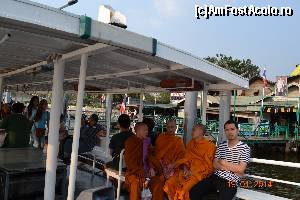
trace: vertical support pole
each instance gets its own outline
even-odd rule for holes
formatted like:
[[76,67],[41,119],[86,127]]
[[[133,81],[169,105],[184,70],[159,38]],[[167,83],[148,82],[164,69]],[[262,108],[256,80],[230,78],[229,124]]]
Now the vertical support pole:
[[83,101],[85,86],[86,73],[87,65],[87,61],[88,57],[87,54],[82,54],[81,57],[80,75],[79,78],[78,90],[76,108],[75,121],[75,125],[73,137],[72,150],[71,158],[70,173],[69,177],[68,194],[67,200],[74,200],[75,185],[78,156],[79,140],[80,136],[81,118],[82,113]]
[[1,109],[1,105],[3,97],[3,83],[4,85],[3,77],[0,77],[0,111]]
[[218,143],[222,142],[222,141],[226,140],[225,136],[224,135],[224,123],[230,119],[230,113],[231,95],[231,91],[220,91],[220,96],[219,113],[219,130]]
[[56,60],[54,63],[53,87],[52,90],[53,96],[51,105],[50,118],[48,141],[47,153],[46,168],[45,187],[44,192],[44,200],[54,200],[55,198],[56,171],[57,165],[58,146],[59,118],[62,103],[63,89],[62,91],[63,86],[64,74],[65,62]]
[[197,100],[198,92],[186,92],[185,98],[184,111],[185,115],[184,132],[184,139],[185,143],[189,143],[187,142],[190,141],[192,137],[192,129],[194,125],[197,115]]
[[236,102],[237,90],[234,90],[234,108],[233,112],[234,110],[233,121],[236,121],[237,123],[236,116]]
[[207,107],[207,90],[204,86],[204,88],[202,92],[202,96],[201,94],[202,98],[201,100],[202,104],[202,113],[201,120],[203,125],[206,125],[206,121]]
[[69,95],[65,93],[63,99],[63,106],[62,113],[64,117],[64,121],[66,122],[66,120],[68,113],[69,99]]
[[142,122],[143,118],[143,108],[144,104],[143,106],[144,93],[140,93],[140,101],[139,112],[139,116],[138,121],[141,122]]
[[5,95],[4,103],[10,103],[11,97],[11,92],[7,91],[6,90]]
[[298,107],[296,113],[296,118],[297,120],[295,128],[296,129],[295,132],[295,137],[294,137],[297,142],[299,138],[299,130],[300,126],[299,128],[300,124],[299,122],[300,120],[299,121],[300,116],[299,118],[300,112],[300,107],[299,109],[300,105],[300,96],[298,99]]
[[265,91],[265,87],[263,87],[262,94],[261,108],[260,111],[260,121],[262,121],[264,117],[264,101]]
[[112,104],[112,94],[109,94],[109,92],[106,96],[106,127],[107,131],[106,136],[106,144],[105,155],[107,159],[109,156],[109,152],[110,154],[109,149],[109,138],[111,127],[111,120]]
[[17,84],[17,89],[15,93],[15,101],[16,103],[19,102],[19,86]]
[[[202,113],[203,107],[203,92],[202,90],[199,94],[198,92],[198,98],[200,95],[200,109],[199,112],[200,110],[199,114],[200,112],[199,117],[201,119],[201,123],[203,123],[202,120],[202,115],[203,111]],[[197,116],[198,118],[198,115]]]
[[299,93],[298,102],[296,116],[297,122],[295,123],[297,123],[295,127],[296,127],[295,136],[296,137],[294,137],[297,142],[299,138],[299,128],[300,122],[299,124],[300,118],[299,120],[300,116],[299,118],[300,112],[300,82],[299,80],[298,87]]

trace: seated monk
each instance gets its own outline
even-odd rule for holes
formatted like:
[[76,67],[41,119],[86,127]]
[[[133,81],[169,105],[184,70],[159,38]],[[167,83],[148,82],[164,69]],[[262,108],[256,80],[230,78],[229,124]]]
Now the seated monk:
[[166,181],[164,188],[165,192],[168,194],[168,198],[174,200],[189,200],[189,192],[192,187],[200,181],[210,176],[213,172],[213,162],[215,151],[215,145],[204,138],[205,130],[205,125],[194,125],[192,132],[192,139],[187,145],[185,154],[184,158],[176,162],[176,173]]
[[[135,131],[136,135],[133,135],[128,138],[125,143],[125,151],[124,158],[126,166],[125,178],[125,182],[128,186],[129,191],[130,195],[130,200],[137,200],[141,199],[141,191],[146,181],[146,178],[150,178],[148,185],[150,190],[152,194],[152,200],[164,200],[163,182],[159,177],[159,172],[155,166],[157,166],[153,156],[150,155],[151,151],[150,152],[149,146],[144,145],[144,142],[147,137],[148,133],[148,127],[143,123],[137,123],[135,126]],[[150,167],[148,171],[147,169],[146,165]],[[146,155],[147,159],[143,159]],[[143,149],[143,145],[146,149]],[[151,142],[146,142],[149,144]],[[146,151],[147,153],[142,153]]]
[[171,176],[174,174],[174,169],[176,162],[184,157],[185,148],[184,145],[183,140],[179,137],[175,136],[176,127],[176,123],[174,120],[170,120],[168,121],[167,122],[167,132],[161,134],[157,137],[155,145],[155,156],[156,158],[160,163],[163,170],[164,179],[166,180]]

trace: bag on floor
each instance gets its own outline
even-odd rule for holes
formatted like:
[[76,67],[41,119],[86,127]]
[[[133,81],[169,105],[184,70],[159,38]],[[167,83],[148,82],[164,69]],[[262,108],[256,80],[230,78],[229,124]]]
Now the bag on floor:
[[152,199],[152,195],[150,190],[147,188],[143,188],[141,195],[141,199],[144,200],[151,200]]
[[141,199],[144,200],[151,200],[152,198],[152,194],[148,187],[150,180],[149,178],[146,178],[146,180],[144,184],[143,183],[143,188],[141,194]]

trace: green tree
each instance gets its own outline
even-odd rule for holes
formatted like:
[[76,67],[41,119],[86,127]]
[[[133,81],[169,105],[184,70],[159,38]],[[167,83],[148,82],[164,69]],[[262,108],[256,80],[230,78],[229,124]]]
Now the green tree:
[[212,63],[216,64],[221,67],[229,70],[244,77],[249,79],[256,76],[260,76],[260,68],[256,65],[253,64],[250,59],[245,59],[239,60],[241,59],[232,58],[231,56],[227,56],[223,54],[217,54],[216,57],[209,57],[203,58],[206,60]]
[[157,103],[168,104],[170,103],[170,93],[160,93],[160,94],[157,99]]

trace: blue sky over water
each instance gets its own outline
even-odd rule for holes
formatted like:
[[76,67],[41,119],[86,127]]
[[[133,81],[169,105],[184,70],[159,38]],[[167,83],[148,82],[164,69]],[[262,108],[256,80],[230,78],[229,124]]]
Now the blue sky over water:
[[[152,37],[156,38],[160,41],[190,52],[200,57],[213,56],[219,53],[242,59],[250,58],[254,64],[267,69],[267,78],[274,80],[276,75],[289,75],[294,69],[296,64],[300,64],[300,0],[189,0],[84,0],[80,0],[77,4],[64,10],[80,15],[85,14],[95,19],[97,19],[99,5],[104,4],[111,5],[114,9],[123,13],[127,18],[128,30]],[[286,7],[288,6],[292,8],[294,12],[294,16],[278,17],[261,16],[259,17],[210,17],[210,19],[195,19],[195,4],[221,6],[227,5],[236,6],[245,6],[245,5]],[[65,4],[68,0],[35,0],[33,1],[55,7],[59,7]]]

